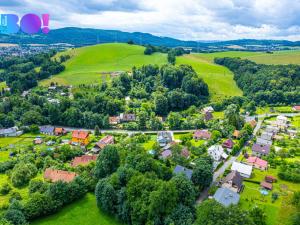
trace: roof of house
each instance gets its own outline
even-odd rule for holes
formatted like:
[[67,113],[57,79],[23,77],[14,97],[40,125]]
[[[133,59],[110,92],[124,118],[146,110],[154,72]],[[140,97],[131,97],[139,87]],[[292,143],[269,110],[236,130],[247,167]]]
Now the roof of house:
[[213,116],[211,112],[207,111],[206,113],[205,111],[204,118],[207,122],[208,121],[214,118],[213,117]]
[[57,170],[49,168],[47,168],[44,173],[44,178],[52,181],[53,182],[62,181],[67,182],[71,182],[75,178],[77,174],[74,172],[65,171],[61,170]]
[[231,170],[236,171],[237,171],[241,174],[245,174],[249,176],[251,175],[252,171],[252,166],[247,165],[242,163],[237,162],[233,162],[232,165]]
[[109,119],[109,123],[118,123],[120,120],[121,119],[117,116],[110,116]]
[[240,131],[239,130],[235,130],[233,133],[233,136],[237,138],[240,136]]
[[250,125],[253,129],[255,127],[257,123],[256,120],[252,120],[250,121],[249,122]]
[[74,168],[75,167],[79,165],[86,165],[90,163],[92,161],[96,161],[97,157],[97,155],[83,155],[79,157],[75,157],[72,161],[71,164]]
[[12,133],[16,133],[18,129],[16,128],[18,127],[10,127],[12,128],[0,129],[0,135],[11,134]]
[[211,137],[211,133],[207,130],[196,130],[194,133],[194,137],[199,138],[203,138],[210,139]]
[[266,175],[265,178],[265,180],[271,180],[276,181],[276,178],[275,177],[270,175]]
[[292,108],[295,110],[300,111],[300,105],[297,105]]
[[72,138],[85,139],[89,136],[89,133],[87,131],[75,130],[72,132]]
[[180,165],[176,165],[176,167],[175,167],[173,172],[174,174],[178,174],[182,173],[186,175],[185,176],[189,179],[191,179],[193,171],[184,167]]
[[188,150],[186,146],[185,148],[183,148],[181,152],[181,156],[182,156],[186,158],[188,158],[190,156],[190,152]]
[[249,163],[253,163],[259,166],[260,167],[266,167],[268,166],[268,162],[259,158],[260,157],[252,157],[252,156],[248,158],[247,161]]
[[227,139],[227,140],[223,142],[222,146],[226,148],[231,148],[229,149],[233,148],[234,144],[234,143],[231,139]]
[[173,138],[173,132],[169,131],[159,131],[157,135],[157,139],[159,140],[162,139],[160,140],[164,139],[168,139],[172,140]]
[[228,205],[234,204],[234,205],[238,203],[240,198],[240,195],[235,192],[230,190],[231,189],[225,188],[219,188],[213,196],[216,201],[225,206],[230,206]]
[[163,158],[167,158],[171,156],[172,156],[172,151],[170,150],[166,150],[162,152],[161,155]]
[[43,133],[53,133],[54,131],[54,127],[52,126],[47,126],[49,125],[45,126],[41,126],[40,128],[40,132]]
[[102,147],[103,149],[106,145],[111,144],[114,142],[114,137],[110,135],[108,135],[104,137],[95,144],[97,146],[102,149]]
[[272,184],[265,181],[262,181],[260,184],[260,186],[267,189],[272,190],[273,185]]
[[253,143],[252,150],[254,152],[256,152],[264,154],[269,154],[270,150],[270,145],[262,145],[255,143],[254,145]]
[[226,183],[230,182],[230,181],[240,189],[242,186],[243,179],[238,171],[232,171],[225,177],[224,182]]
[[63,133],[64,132],[64,128],[62,128],[56,127],[54,131],[56,133]]

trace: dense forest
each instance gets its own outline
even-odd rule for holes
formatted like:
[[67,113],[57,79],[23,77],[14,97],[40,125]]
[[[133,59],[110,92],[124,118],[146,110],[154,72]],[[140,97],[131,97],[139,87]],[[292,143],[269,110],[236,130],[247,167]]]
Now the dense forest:
[[262,105],[269,104],[296,104],[300,102],[300,65],[267,65],[257,64],[249,60],[243,60],[239,58],[231,58],[227,57],[225,58],[216,58],[215,63],[225,66],[234,72],[234,78],[237,84],[243,91],[245,96],[256,102],[256,104]]
[[[30,93],[25,97],[16,94],[8,96],[0,102],[0,118],[6,118],[0,122],[0,127],[9,127],[17,123],[19,125],[45,124],[62,125],[76,127],[94,128],[96,125],[102,128],[108,128],[108,116],[118,115],[123,112],[134,113],[138,116],[138,120],[127,125],[126,129],[162,129],[161,124],[155,116],[166,116],[170,114],[170,120],[175,121],[181,120],[182,116],[174,113],[188,109],[191,106],[200,106],[207,103],[209,94],[207,85],[202,79],[198,77],[193,69],[189,66],[183,65],[179,66],[167,65],[161,67],[150,65],[139,68],[133,68],[132,75],[125,73],[117,77],[113,78],[111,82],[92,87],[81,84],[79,91],[75,92],[73,98],[70,100],[67,87],[62,88],[60,92],[68,93],[66,96],[61,96],[59,92],[51,97],[52,93],[47,88],[39,87],[32,89]],[[181,125],[174,121],[173,127],[181,128]],[[126,102],[124,97],[129,97],[130,101]],[[20,92],[23,88],[14,90]]]
[[61,63],[69,58],[65,56],[61,56],[60,61],[50,59],[57,53],[55,51],[51,51],[48,53],[43,53],[35,55],[24,57],[6,57],[0,58],[0,70],[4,71],[0,73],[0,82],[5,81],[7,85],[11,88],[12,93],[22,93],[22,91],[27,90],[34,87],[38,85],[38,80],[45,79],[55,74],[62,72],[66,68]]

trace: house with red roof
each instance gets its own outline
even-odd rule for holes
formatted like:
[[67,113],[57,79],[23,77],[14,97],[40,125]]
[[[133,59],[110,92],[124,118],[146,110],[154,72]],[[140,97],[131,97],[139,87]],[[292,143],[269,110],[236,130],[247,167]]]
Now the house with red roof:
[[96,143],[93,149],[93,152],[98,152],[104,148],[106,146],[110,144],[114,144],[114,137],[110,135],[108,135],[104,137]]
[[120,123],[120,117],[118,116],[110,116],[109,119],[109,124],[112,125],[116,125]]
[[248,156],[247,163],[249,165],[251,165],[258,169],[263,170],[267,170],[268,168],[268,162],[259,158],[255,156],[250,156],[249,158]]
[[74,180],[77,175],[75,172],[72,172],[47,168],[44,173],[44,179],[52,182],[56,182],[61,181],[69,183],[70,182]]
[[190,153],[187,147],[183,148],[181,152],[181,156],[187,159],[190,157]]
[[89,132],[80,130],[74,130],[72,133],[72,141],[71,139],[72,144],[87,145],[88,145],[89,141]]
[[293,106],[292,109],[292,110],[296,111],[300,111],[300,105],[295,105],[297,106]]
[[97,159],[97,155],[83,155],[79,157],[76,157],[72,160],[71,165],[73,167],[75,167],[80,165],[84,166],[89,164],[90,162],[98,160]]
[[207,130],[196,130],[194,133],[193,138],[196,140],[202,140],[200,139],[204,140],[207,140],[211,138],[211,133]]
[[234,145],[234,143],[231,139],[227,139],[227,140],[223,142],[222,147],[228,149],[232,149]]
[[260,184],[261,187],[268,190],[272,190],[273,187],[272,184],[265,181],[262,181]]

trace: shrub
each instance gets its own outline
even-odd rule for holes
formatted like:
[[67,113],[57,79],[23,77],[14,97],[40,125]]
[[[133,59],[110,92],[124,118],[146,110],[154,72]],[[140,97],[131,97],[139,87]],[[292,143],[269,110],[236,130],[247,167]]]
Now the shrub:
[[6,183],[7,184],[2,185],[0,189],[0,194],[3,195],[7,195],[11,190],[12,189],[10,185]]

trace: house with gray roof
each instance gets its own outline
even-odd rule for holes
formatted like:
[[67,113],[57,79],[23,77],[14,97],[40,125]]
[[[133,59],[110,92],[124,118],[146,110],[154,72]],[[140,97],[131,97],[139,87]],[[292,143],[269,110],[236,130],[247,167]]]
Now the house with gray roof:
[[272,145],[272,140],[266,140],[260,137],[257,137],[256,142],[257,144],[264,145]]
[[268,141],[272,140],[273,137],[273,133],[268,132],[264,132],[261,134],[261,138],[265,140],[269,140]]
[[40,133],[47,135],[54,135],[54,129],[56,129],[52,126],[47,125],[45,126],[40,126]]
[[0,137],[12,137],[19,136],[23,134],[23,131],[19,131],[17,127],[12,127],[10,128],[0,129]]
[[190,181],[192,176],[193,171],[182,166],[178,165],[177,165],[174,170],[173,173],[176,174],[181,174],[181,173],[185,175]]
[[256,143],[254,145],[253,143],[252,150],[252,154],[259,157],[268,155],[270,152],[270,147],[272,146],[268,145],[263,145]]
[[223,188],[223,187],[217,190],[213,197],[215,200],[221,204],[226,207],[231,205],[235,205],[238,204],[240,197],[241,196],[237,193],[227,188]]
[[231,171],[225,178],[222,183],[222,187],[225,188],[227,188],[237,193],[239,193],[241,190],[243,186],[243,179],[239,172],[237,171]]

